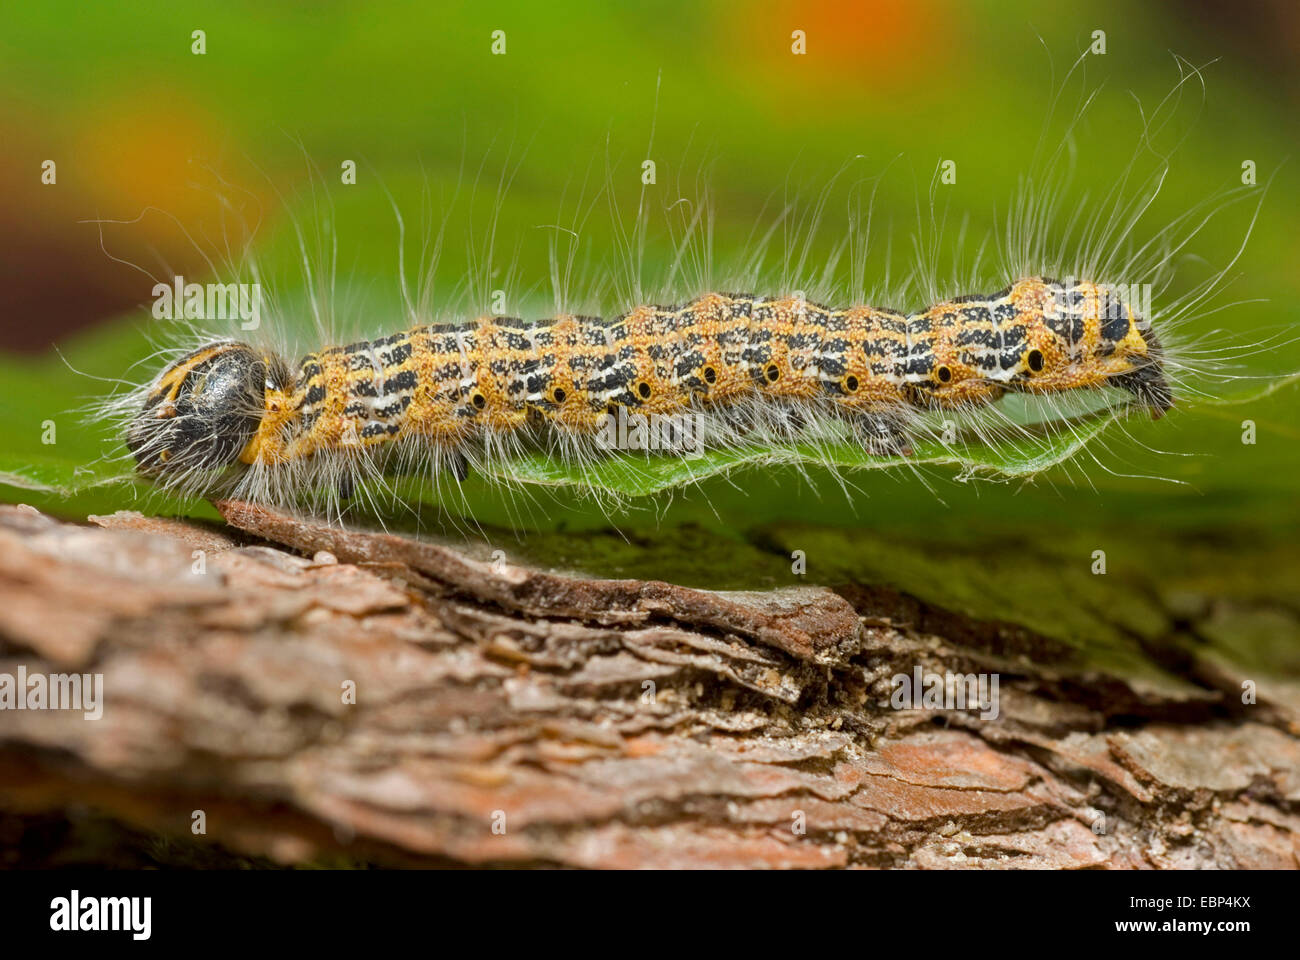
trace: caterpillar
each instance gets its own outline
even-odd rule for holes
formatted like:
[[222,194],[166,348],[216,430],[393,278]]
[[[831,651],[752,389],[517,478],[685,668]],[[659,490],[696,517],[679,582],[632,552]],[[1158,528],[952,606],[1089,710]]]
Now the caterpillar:
[[[185,497],[223,495],[284,506],[302,503],[336,516],[356,494],[395,493],[392,477],[417,474],[455,495],[473,473],[496,482],[533,452],[586,478],[591,465],[657,448],[623,442],[622,425],[669,422],[672,454],[797,447],[842,474],[830,448],[850,444],[883,462],[908,463],[915,447],[954,449],[947,425],[958,419],[978,444],[1029,436],[1025,421],[1003,411],[1011,397],[1036,398],[1047,407],[1044,430],[1072,439],[1079,413],[1114,418],[1139,407],[1158,419],[1180,402],[1207,396],[1205,378],[1232,379],[1224,360],[1249,354],[1241,348],[1184,341],[1180,325],[1232,307],[1217,301],[1248,240],[1267,188],[1241,187],[1196,203],[1139,242],[1133,234],[1164,185],[1170,163],[1150,139],[1166,123],[1182,86],[1201,74],[1179,61],[1182,78],[1144,123],[1138,147],[1116,186],[1098,201],[1063,206],[1069,132],[1043,165],[1034,159],[1008,212],[1005,245],[996,272],[978,265],[940,286],[934,237],[917,236],[918,267],[901,283],[870,292],[863,281],[866,215],[853,206],[847,232],[815,270],[806,267],[827,194],[787,240],[785,271],[775,282],[755,254],[720,283],[713,280],[710,206],[672,198],[665,210],[692,209],[662,288],[647,294],[638,281],[645,223],[643,205],[630,235],[616,221],[615,242],[631,277],[608,316],[568,296],[573,259],[550,257],[557,304],[547,319],[524,319],[528,311],[484,310],[484,290],[470,289],[461,307],[416,308],[401,276],[406,329],[374,339],[323,336],[305,351],[195,328],[184,345],[167,344],[161,373],[101,402],[98,413],[114,419],[135,472]],[[1227,262],[1170,297],[1175,259],[1222,209],[1253,194],[1259,198],[1240,245]],[[914,312],[869,305],[907,298],[930,305]],[[315,280],[300,227],[295,224],[309,288]],[[950,293],[993,286],[992,276],[1010,284],[993,294]],[[847,247],[851,255],[849,282],[834,272]],[[1157,160],[1146,178],[1135,173],[1145,151]],[[677,277],[679,264],[701,262],[698,277]],[[312,295],[312,313],[321,332],[329,328]],[[776,219],[787,227],[797,219],[788,206]],[[603,497],[609,486],[591,483],[589,492]],[[804,452],[783,462],[806,463]]]
[[614,319],[569,315],[535,322],[490,315],[464,325],[438,324],[308,354],[292,369],[284,358],[232,339],[208,343],[180,358],[160,375],[125,435],[140,471],[170,485],[206,494],[224,471],[242,472],[253,480],[234,489],[287,496],[302,465],[320,456],[383,457],[385,448],[405,444],[431,445],[434,459],[463,481],[470,465],[512,440],[544,446],[558,438],[587,447],[621,410],[641,416],[710,416],[707,443],[726,444],[738,434],[784,426],[795,434],[810,414],[835,419],[873,448],[907,449],[907,430],[917,411],[978,408],[1013,390],[1045,394],[1119,386],[1159,417],[1174,405],[1158,339],[1146,318],[1098,283],[1025,278],[990,296],[963,296],[912,314],[866,306],[836,309],[794,298],[708,294],[679,307],[640,306]]

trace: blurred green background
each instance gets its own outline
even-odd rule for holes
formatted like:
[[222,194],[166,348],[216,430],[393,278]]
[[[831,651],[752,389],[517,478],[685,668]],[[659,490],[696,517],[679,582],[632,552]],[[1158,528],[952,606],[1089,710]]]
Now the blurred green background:
[[[1207,66],[1204,103],[1197,85],[1169,131],[1187,137],[1146,223],[1156,226],[1237,183],[1246,158],[1272,183],[1228,300],[1250,300],[1193,328],[1224,328],[1243,341],[1289,337],[1300,315],[1295,189],[1298,12],[1294,3],[1052,3],[909,0],[728,3],[220,3],[118,5],[50,2],[0,12],[0,270],[1,474],[0,496],[73,516],[125,507],[177,509],[130,487],[85,487],[81,468],[114,449],[113,440],[75,414],[76,406],[151,353],[150,275],[210,279],[202,254],[222,251],[255,223],[254,249],[282,301],[306,315],[294,222],[302,223],[314,258],[337,236],[337,322],[375,334],[404,325],[395,280],[398,244],[393,205],[408,219],[407,270],[414,277],[429,216],[462,184],[437,267],[437,297],[453,298],[467,276],[508,290],[513,310],[542,314],[550,308],[548,245],[589,204],[577,270],[598,278],[621,266],[605,201],[593,202],[608,170],[630,216],[652,124],[658,176],[648,201],[660,207],[707,175],[716,216],[716,258],[735,257],[785,184],[822,184],[848,163],[875,188],[868,281],[882,280],[887,242],[892,276],[909,269],[919,211],[939,159],[956,160],[959,179],[942,194],[949,218],[939,248],[954,250],[962,217],[972,244],[996,229],[1043,128],[1053,90],[1097,29],[1106,30],[1107,50],[1066,93],[1100,87],[1075,181],[1079,194],[1108,188],[1138,142],[1141,107],[1153,108],[1179,79],[1173,53]],[[1300,529],[1296,492],[1299,391],[1290,387],[1236,406],[1204,407],[1106,433],[1104,450],[1030,481],[955,483],[951,471],[855,473],[849,494],[827,479],[809,487],[791,469],[751,470],[643,506],[620,523],[626,529],[703,525],[732,536],[771,523],[853,524],[906,541],[1045,543],[1068,533],[1125,545],[1140,564],[1143,544],[1163,532],[1228,538],[1241,555],[1264,543],[1286,551]],[[1237,249],[1254,207],[1247,203],[1189,246],[1188,269],[1226,263]],[[1244,372],[1270,376],[1300,369],[1300,348],[1285,343],[1246,359]],[[531,524],[573,530],[605,523],[582,505],[535,512]],[[670,237],[652,229],[644,255],[648,274],[672,257]],[[815,240],[813,263],[835,244],[836,207]],[[57,161],[57,185],[40,183],[42,161]],[[357,184],[340,183],[340,163],[357,161]],[[791,55],[791,32],[806,31],[807,55]],[[1240,443],[1245,418],[1257,422],[1258,443]],[[983,273],[990,290],[1005,283],[992,260]],[[506,55],[491,55],[492,31],[505,31]],[[45,420],[57,423],[57,444],[41,443]],[[206,54],[192,54],[192,31],[205,31]],[[487,506],[482,520],[508,522],[508,512]],[[495,255],[481,246],[496,214]],[[510,184],[497,204],[503,168]]]

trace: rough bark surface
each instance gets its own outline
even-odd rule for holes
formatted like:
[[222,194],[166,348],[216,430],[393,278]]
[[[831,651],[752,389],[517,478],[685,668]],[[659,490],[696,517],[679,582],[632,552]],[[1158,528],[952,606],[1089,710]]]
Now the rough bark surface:
[[[236,502],[221,503],[228,529],[120,514],[69,525],[22,507],[0,507],[0,673],[103,673],[106,693],[102,719],[54,710],[0,712],[0,835],[92,811],[124,832],[270,864],[501,865],[600,867],[1296,867],[1300,862],[1300,708],[1280,698],[1242,706],[1235,677],[1190,661],[1182,666],[1204,695],[1167,698],[1113,676],[1065,670],[1068,654],[1048,639],[955,615],[867,583],[731,594],[638,580],[596,580],[475,559],[452,547],[323,526]],[[891,676],[924,670],[1000,674],[1000,714],[890,709]],[[192,834],[194,811],[203,811],[206,833]]]

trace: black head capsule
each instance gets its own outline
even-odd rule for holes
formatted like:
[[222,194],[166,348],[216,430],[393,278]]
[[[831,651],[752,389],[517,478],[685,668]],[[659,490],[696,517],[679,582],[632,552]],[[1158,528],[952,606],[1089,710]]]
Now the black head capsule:
[[195,470],[219,470],[235,463],[256,432],[263,416],[265,388],[268,381],[268,364],[265,358],[244,344],[232,341],[210,343],[175,362],[159,377],[139,414],[131,421],[126,434],[126,444],[136,458],[140,473],[158,477],[181,476]]
[[1151,330],[1148,323],[1138,327],[1146,345],[1146,358],[1135,362],[1134,369],[1111,378],[1110,383],[1127,391],[1149,408],[1153,420],[1160,419],[1175,406],[1173,392],[1163,368],[1163,348],[1158,338]]
[[1110,378],[1110,384],[1126,390],[1150,410],[1152,419],[1160,419],[1174,407],[1174,399],[1172,390],[1158,362],[1150,360],[1128,372]]

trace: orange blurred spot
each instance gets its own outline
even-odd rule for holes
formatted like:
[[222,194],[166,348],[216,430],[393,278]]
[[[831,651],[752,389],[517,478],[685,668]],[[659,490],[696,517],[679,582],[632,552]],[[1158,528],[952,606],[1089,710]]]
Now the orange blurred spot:
[[780,15],[783,20],[803,22],[820,59],[835,67],[868,70],[873,66],[896,68],[925,52],[927,48],[941,50],[941,19],[935,6],[922,0],[815,0],[809,3],[785,3]]
[[[208,272],[207,257],[219,261],[244,238],[240,217],[261,207],[261,200],[245,189],[221,186],[220,128],[207,112],[181,96],[166,91],[160,83],[137,95],[85,105],[79,112],[55,115],[48,111],[0,108],[0,139],[7,147],[0,155],[0,178],[15,189],[0,192],[0,260],[5,276],[0,286],[0,349],[39,351],[75,330],[149,301],[154,280],[179,273],[197,280]],[[54,161],[58,178],[54,184],[41,183],[42,162]],[[87,223],[98,219],[131,221],[120,225]],[[235,192],[233,209],[223,194]]]
[[198,178],[193,169],[194,163],[212,162],[218,153],[213,123],[197,105],[178,96],[152,98],[146,103],[136,99],[100,106],[78,139],[78,154],[88,188],[102,202],[101,215],[132,218],[146,206],[156,206],[185,223],[211,208],[214,197],[193,187]]
[[[737,39],[753,69],[769,77],[757,87],[777,101],[789,101],[790,88],[816,87],[823,96],[837,100],[871,91],[913,99],[941,95],[948,86],[943,80],[956,74],[963,55],[959,38],[967,13],[957,5],[941,0],[780,0],[769,5],[728,7],[720,31]],[[803,32],[806,52],[800,56],[793,51],[795,30]]]

